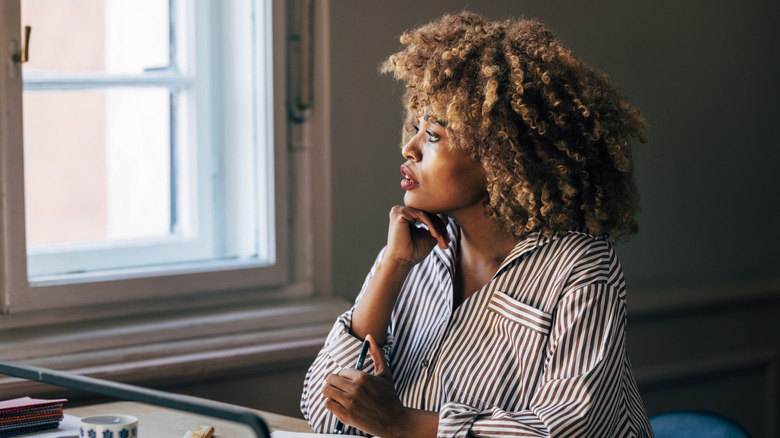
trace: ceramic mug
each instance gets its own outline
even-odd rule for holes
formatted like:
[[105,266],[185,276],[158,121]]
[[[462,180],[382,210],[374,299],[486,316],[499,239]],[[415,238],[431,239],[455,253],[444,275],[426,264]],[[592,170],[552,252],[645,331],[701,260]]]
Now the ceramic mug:
[[97,415],[82,418],[80,422],[79,435],[80,438],[137,438],[138,421],[136,417],[127,415],[115,414],[107,414],[105,415]]

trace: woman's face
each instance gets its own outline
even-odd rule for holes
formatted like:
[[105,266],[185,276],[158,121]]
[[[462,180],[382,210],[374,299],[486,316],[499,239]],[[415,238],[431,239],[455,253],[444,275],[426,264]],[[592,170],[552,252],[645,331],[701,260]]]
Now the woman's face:
[[426,114],[419,119],[413,121],[416,133],[400,151],[407,161],[400,167],[404,178],[401,182],[401,186],[405,191],[404,202],[406,206],[437,214],[446,214],[457,216],[458,212],[477,207],[481,212],[483,202],[487,195],[486,188],[486,176],[481,164],[456,147],[451,147],[445,128],[440,124],[430,121]]

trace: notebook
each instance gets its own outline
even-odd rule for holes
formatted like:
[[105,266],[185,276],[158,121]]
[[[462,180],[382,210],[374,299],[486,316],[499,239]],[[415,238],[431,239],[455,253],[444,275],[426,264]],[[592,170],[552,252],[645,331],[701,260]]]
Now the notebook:
[[320,438],[355,437],[359,435],[333,434],[327,434],[305,433],[295,432],[279,431],[275,431],[271,433],[271,438]]

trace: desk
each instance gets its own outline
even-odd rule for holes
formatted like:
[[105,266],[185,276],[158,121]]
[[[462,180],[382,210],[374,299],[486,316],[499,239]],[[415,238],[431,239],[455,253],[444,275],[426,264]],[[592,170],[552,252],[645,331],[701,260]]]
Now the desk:
[[[255,436],[250,428],[239,423],[229,421],[192,413],[133,402],[112,402],[69,409],[65,409],[65,413],[79,417],[102,414],[125,414],[137,417],[139,425],[139,438],[181,438],[188,430],[193,431],[200,425],[212,425],[215,429],[215,438],[250,438]],[[298,432],[313,432],[305,420],[261,411],[256,411],[266,422],[270,430],[282,430]]]

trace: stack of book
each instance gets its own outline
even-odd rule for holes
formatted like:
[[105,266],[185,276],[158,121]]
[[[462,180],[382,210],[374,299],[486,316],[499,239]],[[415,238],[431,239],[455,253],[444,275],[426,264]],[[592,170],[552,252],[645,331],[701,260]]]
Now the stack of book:
[[63,404],[68,400],[62,399],[52,400],[34,399],[26,397],[3,401],[0,401],[0,438],[41,431],[58,427],[59,424],[63,417]]

